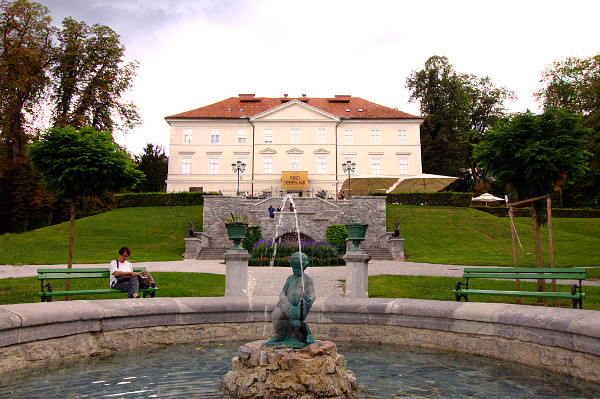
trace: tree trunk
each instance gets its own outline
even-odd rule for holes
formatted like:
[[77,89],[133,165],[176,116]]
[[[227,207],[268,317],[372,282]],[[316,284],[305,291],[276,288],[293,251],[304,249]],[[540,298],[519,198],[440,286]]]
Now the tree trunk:
[[[531,208],[531,212],[533,221],[534,235],[535,245],[536,261],[538,269],[543,267],[543,260],[541,244],[541,236],[539,223],[537,217],[537,211],[533,202]],[[545,292],[545,280],[541,279],[538,279],[538,292]],[[540,301],[544,298],[540,298]]]
[[[74,245],[74,234],[76,207],[76,198],[72,198],[71,202],[70,213],[70,235],[69,244],[68,265],[68,269],[72,268],[73,251]],[[70,291],[70,279],[67,279],[66,282],[65,290]],[[69,296],[65,296],[65,300],[69,300]]]

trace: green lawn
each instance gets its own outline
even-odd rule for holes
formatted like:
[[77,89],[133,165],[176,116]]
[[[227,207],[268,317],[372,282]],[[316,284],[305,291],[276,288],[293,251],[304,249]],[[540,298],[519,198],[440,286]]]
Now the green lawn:
[[[156,280],[158,289],[157,297],[208,297],[223,296],[225,289],[225,276],[219,274],[197,273],[159,272],[151,273]],[[0,304],[7,304],[41,302],[38,293],[40,289],[40,281],[35,277],[28,277],[24,278],[14,278],[0,279]],[[71,279],[71,290],[108,288],[108,279]],[[81,295],[73,296],[70,300],[81,299],[91,300],[98,299],[126,298],[128,294],[121,294],[91,295],[85,296]],[[53,290],[64,290],[65,280],[52,280]],[[64,297],[54,297],[52,301],[62,301]]]
[[[399,221],[401,233],[405,240],[405,253],[408,261],[430,263],[466,265],[514,266],[510,225],[510,219],[496,217],[474,209],[453,207],[413,206],[387,205],[387,231],[393,231],[394,222]],[[557,267],[575,267],[600,266],[600,219],[553,218],[555,263]],[[518,249],[519,266],[536,267],[532,222],[530,218],[516,218],[515,225],[524,250]],[[545,265],[550,265],[547,225],[542,228],[542,240]]]
[[[202,206],[175,206],[171,207],[154,207],[122,208],[93,216],[76,220],[73,263],[105,263],[118,256],[118,249],[127,245],[132,251],[132,262],[180,260],[185,249],[184,238],[187,234],[189,221],[194,221],[195,228],[199,231],[202,224]],[[20,265],[25,264],[66,264],[68,258],[69,222],[21,234],[5,234],[0,236],[0,264]]]
[[[405,298],[450,301],[455,301],[455,297],[451,292],[456,281],[466,281],[462,278],[450,277],[403,276],[394,275],[369,276],[368,289],[370,298]],[[469,288],[482,289],[505,290],[516,290],[515,281],[503,281],[482,279],[470,281]],[[583,301],[583,309],[600,310],[600,286],[586,286],[584,281],[582,290],[587,294]],[[513,297],[478,295],[472,295],[468,297],[470,302],[503,303],[517,303],[517,298]],[[533,281],[525,281],[521,280],[521,291],[537,291],[537,283]],[[522,304],[535,305],[540,305],[535,298],[522,298]],[[572,308],[571,300],[558,300],[559,307]],[[558,284],[557,291],[570,292],[570,286]],[[545,299],[545,305],[553,306],[553,299]],[[546,281],[546,290],[551,291],[551,283]]]
[[[471,208],[387,205],[387,231],[393,231],[394,222],[399,221],[402,235],[405,239],[405,251],[408,261],[445,264],[513,266],[510,222],[508,218],[499,218]],[[74,263],[105,263],[116,256],[118,248],[126,245],[132,249],[132,262],[179,260],[184,250],[184,243],[189,221],[193,221],[198,231],[202,225],[202,206],[183,207],[156,207],[122,208],[109,212],[77,220],[75,230]],[[69,223],[57,225],[21,234],[5,234],[0,236],[0,264],[67,264]],[[555,259],[557,267],[588,266],[600,266],[600,219],[586,219],[554,218]],[[517,218],[515,224],[525,251],[519,250],[519,266],[535,266],[533,232],[530,218]],[[542,228],[545,265],[549,265],[548,232],[546,226]]]

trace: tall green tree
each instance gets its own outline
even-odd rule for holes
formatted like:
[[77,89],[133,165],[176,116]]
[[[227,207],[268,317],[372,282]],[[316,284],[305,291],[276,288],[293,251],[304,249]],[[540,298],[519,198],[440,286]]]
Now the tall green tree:
[[0,230],[18,231],[33,225],[27,219],[39,219],[36,214],[47,205],[44,199],[45,195],[38,196],[33,194],[44,190],[30,166],[26,154],[26,147],[35,134],[35,129],[26,122],[35,113],[34,109],[43,101],[45,91],[50,81],[47,73],[52,57],[52,36],[56,30],[51,26],[51,20],[48,9],[40,4],[24,0],[9,1],[3,0],[0,4],[0,188],[0,200]]
[[499,118],[505,115],[504,101],[515,99],[514,93],[503,87],[496,87],[489,77],[480,78],[476,76],[456,72],[447,57],[433,56],[426,61],[424,69],[413,72],[407,80],[406,87],[411,90],[410,101],[419,101],[421,114],[426,118],[421,128],[421,138],[423,169],[427,172],[457,176],[468,174],[476,182],[481,182],[485,176],[472,154],[472,149]]
[[135,156],[135,162],[138,166],[139,170],[143,172],[145,177],[141,183],[137,186],[135,191],[140,192],[166,192],[166,183],[168,168],[168,158],[165,153],[163,147],[149,143],[147,143],[143,153]]
[[540,82],[545,86],[534,95],[543,105],[545,109],[557,108],[581,115],[588,115],[600,109],[600,54],[586,58],[570,57],[564,60],[555,62],[546,68],[542,73],[542,78]]
[[0,93],[0,128],[3,150],[3,154],[16,165],[19,159],[23,155],[26,144],[30,138],[27,134],[24,121],[27,112],[31,112],[34,106],[38,104],[49,81],[47,70],[52,58],[52,36],[55,30],[51,25],[51,20],[48,9],[42,5],[24,0],[19,0],[11,2],[4,0],[0,3]]
[[586,139],[583,147],[592,154],[589,169],[585,175],[567,185],[565,190],[567,205],[584,207],[597,206],[600,201],[600,54],[586,58],[570,57],[564,60],[554,62],[543,71],[541,83],[545,86],[535,94],[537,98],[543,105],[545,109],[562,109],[582,116],[581,122],[583,126],[592,129]]
[[[487,133],[480,144],[475,147],[474,154],[479,163],[497,180],[516,191],[520,200],[528,199],[550,194],[559,183],[582,176],[587,167],[588,154],[581,146],[586,131],[579,126],[580,117],[560,110],[548,110],[542,116],[529,113],[516,114],[501,120]],[[542,209],[545,204],[537,200],[532,207],[533,224],[538,267],[544,267],[541,255],[540,223],[543,219]]]
[[120,43],[119,36],[108,26],[96,24],[91,26],[70,18],[64,18],[58,37],[55,61],[52,70],[54,85],[53,98],[54,108],[54,124],[59,127],[70,126],[78,128],[84,126],[92,126],[98,130],[106,130],[110,131],[131,129],[141,122],[137,107],[133,102],[124,100],[122,95],[133,87],[133,80],[136,75],[137,62],[124,62],[125,47]]
[[[496,87],[489,77],[480,78],[474,75],[462,75],[463,85],[468,101],[468,130],[465,136],[466,141],[473,147],[481,142],[485,135],[499,119],[506,115],[507,110],[504,105],[505,101],[511,101],[516,99],[515,93],[503,87]],[[471,175],[476,184],[482,184],[485,177],[485,172],[478,163],[473,155],[472,151],[468,151],[468,161]]]
[[463,168],[469,167],[465,160],[469,150],[468,143],[464,140],[463,135],[468,129],[468,100],[461,76],[457,74],[447,57],[441,56],[432,56],[426,61],[424,69],[412,72],[411,76],[407,79],[406,86],[411,92],[410,101],[419,101],[421,114],[426,119],[421,127],[422,164],[425,172],[457,176]]
[[78,130],[72,127],[65,128],[52,128],[43,133],[38,141],[30,146],[28,151],[31,162],[57,197],[71,201],[70,212],[70,232],[68,262],[68,268],[72,267],[76,205],[79,198],[97,196],[103,194],[107,190],[116,191],[135,186],[143,177],[143,173],[139,171],[131,160],[128,154],[115,143],[110,132],[104,132],[98,131],[91,127],[85,127]]

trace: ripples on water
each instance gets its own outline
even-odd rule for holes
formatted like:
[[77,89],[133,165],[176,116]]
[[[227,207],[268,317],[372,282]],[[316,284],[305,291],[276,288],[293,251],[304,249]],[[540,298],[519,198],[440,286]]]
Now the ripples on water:
[[[224,375],[231,369],[231,361],[240,343],[211,344],[178,345],[134,351],[128,351],[100,358],[89,358],[66,362],[53,362],[44,367],[0,375],[0,398],[8,399],[41,398],[229,398],[217,388]],[[501,361],[442,351],[386,345],[340,343],[337,350],[346,357],[348,368],[354,372],[361,386],[361,391],[353,397],[362,398],[600,398],[600,386],[537,369]]]

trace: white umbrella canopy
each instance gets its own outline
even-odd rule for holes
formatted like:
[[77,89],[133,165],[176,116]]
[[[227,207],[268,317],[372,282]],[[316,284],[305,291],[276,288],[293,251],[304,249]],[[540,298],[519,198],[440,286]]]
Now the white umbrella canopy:
[[431,174],[421,174],[399,179],[385,192],[389,193],[412,192],[436,192],[442,190],[450,184],[458,179],[457,177],[448,176]]
[[496,197],[493,195],[489,193],[484,193],[477,197],[472,198],[472,201],[476,202],[477,201],[481,202],[485,202],[487,207],[488,202],[503,201],[505,200],[502,198]]
[[384,192],[393,184],[398,180],[398,176],[370,175],[361,175],[359,176],[351,176],[350,183],[347,178],[341,186],[340,191],[347,192],[350,185],[351,195],[357,196],[368,195],[369,193]]

